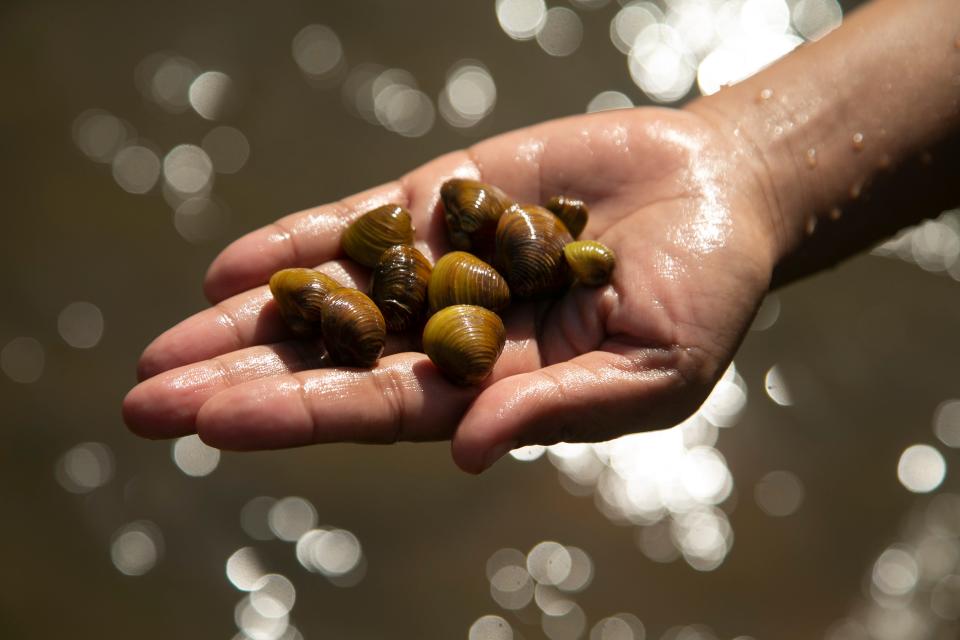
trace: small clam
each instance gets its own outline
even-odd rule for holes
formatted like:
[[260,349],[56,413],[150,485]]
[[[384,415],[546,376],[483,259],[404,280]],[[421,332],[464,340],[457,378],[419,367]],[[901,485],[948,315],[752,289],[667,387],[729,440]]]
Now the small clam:
[[545,207],[562,220],[573,238],[578,238],[588,222],[589,213],[586,204],[581,200],[561,195],[550,198]]
[[500,189],[475,180],[465,179],[449,179],[441,187],[440,193],[444,210],[449,239],[454,249],[470,251],[485,258],[492,255],[494,235],[499,218],[513,203]]
[[497,312],[509,305],[510,291],[505,280],[493,267],[470,253],[455,251],[444,255],[436,262],[428,290],[429,307],[432,313],[449,306],[459,304],[479,305]]
[[388,329],[392,331],[403,331],[422,317],[426,307],[428,282],[431,278],[431,266],[426,257],[417,249],[408,245],[396,245],[382,252],[379,263],[372,274],[371,289],[371,297],[383,314]]
[[343,249],[352,259],[368,267],[376,267],[383,251],[395,245],[413,243],[414,232],[410,214],[404,207],[394,204],[387,204],[367,212],[351,224],[345,231],[342,238]]
[[563,256],[563,247],[573,240],[561,220],[546,209],[535,205],[523,205],[511,208],[501,217],[496,234],[496,265],[505,276],[512,294],[520,298],[527,298],[559,291],[570,283],[569,269]]
[[490,374],[505,344],[505,328],[499,316],[486,308],[470,305],[454,305],[440,310],[429,319],[424,329],[422,342],[424,350],[434,364],[449,378],[458,384],[478,384]]
[[370,367],[376,362],[382,353],[386,339],[386,328],[383,316],[371,299],[358,290],[344,287],[340,287],[327,294],[324,304],[322,323],[323,338],[328,353],[335,364],[360,367]]
[[609,282],[612,271],[615,265],[616,259],[614,252],[604,244],[594,241],[576,241],[566,245],[563,251],[567,262],[578,281],[590,286],[600,286]]
[[281,316],[296,336],[306,337],[319,334],[321,326],[321,312],[324,299],[330,291],[341,286],[336,280],[316,270],[303,268],[289,268],[276,272],[269,281],[270,290],[278,305]]

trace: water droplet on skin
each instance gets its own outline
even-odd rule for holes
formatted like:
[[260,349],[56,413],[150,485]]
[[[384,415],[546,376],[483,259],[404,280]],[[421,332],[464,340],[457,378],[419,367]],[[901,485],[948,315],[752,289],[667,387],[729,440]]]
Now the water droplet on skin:
[[758,93],[757,100],[758,103],[766,101],[770,99],[773,95],[773,91],[769,88],[765,88]]
[[829,211],[829,216],[832,221],[838,221],[842,216],[842,210],[838,207],[834,207]]
[[782,126],[779,126],[775,127],[774,132],[775,136],[779,137],[779,136],[783,135],[784,131],[783,127]]
[[809,148],[806,152],[806,164],[809,169],[814,169],[817,165],[817,153],[815,148]]
[[862,190],[862,183],[858,182],[853,184],[850,188],[849,193],[850,198],[855,200],[859,198],[861,194]]
[[813,235],[816,229],[818,220],[815,216],[810,216],[806,221],[805,227],[805,231],[808,236]]
[[858,152],[862,151],[864,147],[864,134],[858,132],[853,135],[852,140],[852,145],[854,150]]

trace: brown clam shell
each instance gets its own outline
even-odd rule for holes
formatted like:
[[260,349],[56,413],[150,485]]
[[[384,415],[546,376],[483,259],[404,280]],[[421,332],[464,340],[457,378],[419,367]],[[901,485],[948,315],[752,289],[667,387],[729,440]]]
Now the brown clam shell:
[[562,220],[573,238],[575,239],[579,237],[588,222],[589,212],[585,203],[581,200],[561,195],[550,198],[545,207]]
[[341,287],[330,292],[325,298],[322,322],[323,339],[328,353],[332,362],[339,365],[362,367],[370,367],[374,365],[384,350],[386,338],[386,325],[381,312],[370,298],[358,290],[345,287]]
[[428,293],[429,306],[431,313],[452,305],[465,304],[481,306],[497,312],[506,307],[510,300],[510,291],[505,280],[492,266],[473,255],[462,251],[456,251],[444,255],[437,261],[429,284]]
[[454,178],[446,181],[441,187],[440,194],[443,205],[448,235],[452,246],[457,250],[468,251],[484,258],[492,257],[494,237],[498,220],[506,209],[514,204],[499,188],[475,180]]
[[415,324],[423,317],[427,304],[427,291],[432,269],[428,260],[420,251],[410,245],[396,245],[382,252],[380,260],[372,275],[370,296],[382,312],[388,331],[402,331]]
[[472,305],[455,305],[441,309],[429,319],[424,329],[422,342],[424,350],[434,364],[450,379],[457,384],[468,385],[479,384],[490,374],[505,345],[505,329],[499,315],[485,308]]
[[599,242],[593,241],[576,241],[565,245],[564,250],[564,256],[572,272],[578,281],[589,286],[600,286],[609,282],[613,270],[616,263],[616,257],[612,249]]
[[319,335],[321,331],[321,313],[324,300],[329,292],[341,286],[336,280],[316,270],[304,268],[290,268],[278,271],[270,278],[269,285],[272,294],[277,303],[281,316],[295,335],[302,337]]
[[563,222],[548,210],[535,205],[521,205],[512,208],[503,214],[498,224],[496,236],[496,264],[505,277],[513,295],[519,298],[528,298],[558,292],[568,285],[570,280],[569,268],[563,255],[563,247],[573,240]]
[[402,206],[395,204],[387,204],[374,209],[366,213],[353,222],[345,231],[342,238],[342,246],[346,254],[359,263],[372,268],[376,267],[383,251],[395,245],[402,244],[413,244],[414,230],[410,213]]

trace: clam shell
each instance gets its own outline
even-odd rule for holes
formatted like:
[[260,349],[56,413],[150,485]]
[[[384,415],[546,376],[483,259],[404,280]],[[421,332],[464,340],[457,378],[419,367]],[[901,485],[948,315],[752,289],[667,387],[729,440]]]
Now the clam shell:
[[570,278],[569,269],[563,255],[563,247],[573,240],[562,221],[546,209],[535,205],[524,205],[511,208],[501,217],[496,234],[496,264],[507,280],[511,293],[519,298],[528,298],[558,292],[569,284]]
[[475,305],[498,311],[506,307],[510,300],[510,291],[505,280],[492,266],[473,255],[462,251],[456,251],[444,255],[435,265],[428,289],[429,308],[432,313],[449,306],[459,304]]
[[316,270],[303,268],[290,268],[275,272],[269,282],[270,290],[277,303],[281,316],[296,336],[305,337],[320,334],[323,301],[329,292],[341,286],[336,280]]
[[581,200],[561,195],[550,198],[545,207],[562,220],[573,238],[575,239],[579,237],[588,222],[589,214],[586,204]]
[[440,191],[450,243],[455,249],[472,252],[482,257],[487,258],[492,255],[494,237],[498,220],[506,209],[514,204],[499,188],[475,180],[465,179],[450,179],[443,184]]
[[599,242],[593,241],[576,241],[565,245],[564,250],[564,256],[571,270],[578,281],[590,286],[600,286],[608,283],[616,262],[616,257],[612,249]]
[[370,296],[382,312],[387,328],[391,331],[402,331],[418,322],[423,317],[427,304],[427,291],[432,269],[428,260],[420,251],[410,245],[396,245],[384,251],[372,275]]
[[356,289],[341,287],[328,293],[325,300],[322,321],[323,339],[331,361],[339,365],[362,367],[371,367],[378,360],[384,349],[386,338],[386,326],[382,314],[371,299]]
[[367,212],[352,223],[345,231],[342,238],[342,246],[346,254],[359,263],[372,268],[376,267],[384,250],[399,244],[413,244],[414,231],[410,214],[404,207],[396,204],[387,204]]
[[429,319],[424,329],[422,342],[424,350],[431,360],[446,376],[457,384],[470,385],[479,384],[490,374],[505,344],[505,329],[499,315],[485,308],[472,305],[454,305],[440,310]]

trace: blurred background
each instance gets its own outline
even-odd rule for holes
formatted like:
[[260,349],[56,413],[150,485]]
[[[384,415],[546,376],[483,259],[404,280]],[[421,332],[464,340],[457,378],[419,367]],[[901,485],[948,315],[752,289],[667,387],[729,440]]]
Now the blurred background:
[[453,466],[446,443],[384,447],[340,445],[261,453],[221,453],[190,437],[171,442],[147,442],[128,433],[118,415],[140,351],[156,334],[206,306],[199,287],[206,265],[230,239],[281,216],[391,179],[424,161],[490,135],[557,116],[636,105],[677,104],[747,76],[805,41],[823,37],[858,3],[829,0],[557,0],[266,2],[62,2],[5,2],[0,10],[0,168],[3,209],[0,296],[0,421],[0,637],[283,640],[326,638],[432,638],[589,640],[948,639],[960,634],[960,485],[950,466],[960,463],[960,391],[956,379],[960,226],[949,212],[830,272],[770,295],[730,370],[698,414],[676,429],[603,443],[520,449],[480,477],[468,477]]

